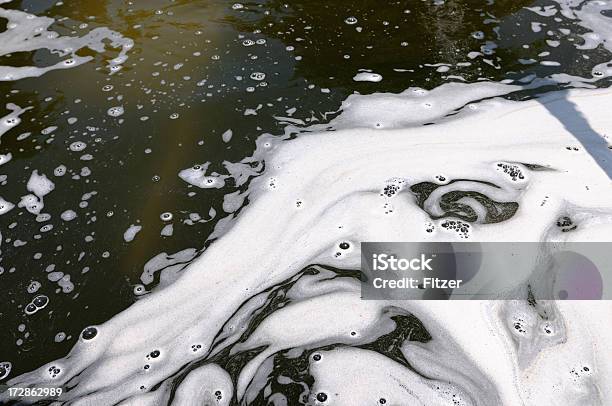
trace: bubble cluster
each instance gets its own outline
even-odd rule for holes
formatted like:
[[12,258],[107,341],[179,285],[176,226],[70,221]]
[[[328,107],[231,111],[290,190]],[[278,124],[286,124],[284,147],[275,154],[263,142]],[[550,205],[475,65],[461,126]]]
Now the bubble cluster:
[[557,219],[556,224],[559,229],[563,232],[567,232],[575,230],[577,227],[569,216],[562,216]]
[[61,370],[61,369],[54,365],[51,365],[47,370],[48,374],[52,380],[58,377],[62,371]]
[[498,171],[501,171],[509,177],[513,181],[521,181],[525,180],[525,176],[521,167],[515,164],[501,163],[497,163],[496,166]]
[[407,180],[400,178],[392,178],[386,182],[386,184],[380,194],[380,196],[383,196],[387,198],[393,198],[404,189],[407,184]]
[[459,220],[445,220],[440,223],[440,227],[446,230],[455,232],[460,238],[465,239],[469,238],[470,234],[470,230],[471,228],[470,224]]
[[265,79],[266,78],[266,74],[262,72],[252,72],[250,76],[251,79],[257,81],[261,81]]
[[47,306],[49,302],[49,298],[45,295],[37,295],[31,302],[25,306],[25,312],[27,315],[31,315],[43,309]]
[[107,114],[112,117],[118,117],[123,115],[124,114],[124,110],[123,106],[116,106],[112,107],[107,110]]

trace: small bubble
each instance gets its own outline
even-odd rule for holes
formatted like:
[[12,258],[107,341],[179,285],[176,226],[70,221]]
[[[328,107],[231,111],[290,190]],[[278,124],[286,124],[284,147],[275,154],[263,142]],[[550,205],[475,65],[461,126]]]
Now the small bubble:
[[250,78],[253,80],[260,81],[264,80],[266,76],[265,73],[261,72],[253,72],[252,74],[251,72]]
[[25,313],[29,315],[34,314],[38,309],[33,303],[29,303],[25,308]]
[[47,296],[43,295],[39,295],[34,298],[32,302],[38,309],[42,309],[43,308],[48,304],[49,300]]
[[80,141],[76,141],[72,143],[71,143],[69,147],[70,150],[74,152],[78,152],[82,151],[86,148],[87,144],[84,142]]
[[471,35],[472,37],[479,40],[484,39],[485,36],[483,32],[481,31],[474,31],[476,32],[472,32]]
[[41,286],[41,283],[37,281],[32,281],[28,287],[27,289],[28,293],[34,293],[38,291]]
[[124,114],[124,108],[121,106],[115,106],[113,107],[112,107],[107,110],[107,114],[112,117],[118,117]]
[[94,338],[97,334],[98,332],[96,328],[94,327],[87,327],[82,331],[81,335],[84,340],[90,340]]

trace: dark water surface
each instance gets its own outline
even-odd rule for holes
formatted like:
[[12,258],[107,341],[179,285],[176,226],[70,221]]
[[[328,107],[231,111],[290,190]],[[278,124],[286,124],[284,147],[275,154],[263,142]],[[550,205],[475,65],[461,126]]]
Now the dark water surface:
[[[582,29],[569,20],[540,17],[522,7],[549,3],[518,0],[496,1],[405,1],[401,2],[255,1],[236,6],[227,1],[67,1],[63,3],[41,1],[14,1],[3,6],[55,18],[52,29],[64,35],[82,35],[96,27],[109,27],[136,42],[121,70],[110,75],[105,63],[118,55],[111,47],[104,54],[79,50],[79,55],[93,55],[95,60],[73,69],[53,71],[40,77],[0,83],[1,102],[34,107],[22,115],[23,122],[2,136],[0,154],[12,153],[12,160],[0,168],[7,180],[0,182],[0,197],[15,203],[27,192],[25,186],[33,170],[46,174],[55,184],[55,190],[45,197],[44,213],[52,214],[46,222],[18,207],[0,217],[1,246],[0,273],[0,360],[13,363],[12,377],[67,354],[84,326],[101,323],[133,303],[145,262],[161,252],[172,253],[188,248],[202,249],[218,220],[224,217],[223,195],[245,187],[228,183],[221,189],[197,189],[177,177],[180,170],[211,161],[209,171],[226,172],[223,161],[237,162],[253,153],[256,138],[263,133],[283,134],[285,124],[274,117],[293,117],[305,125],[327,121],[350,93],[400,92],[411,86],[431,88],[449,81],[465,81],[542,78],[558,72],[590,77],[593,65],[612,59],[604,48],[576,51]],[[45,50],[1,56],[0,65],[47,65],[60,59]],[[38,294],[49,296],[49,305],[31,316],[23,308]],[[50,267],[69,276],[74,288],[63,289],[48,278]],[[383,75],[383,81],[376,83],[352,81],[361,68]],[[123,234],[131,224],[143,226],[132,242],[124,241]],[[560,61],[560,66],[520,63],[529,59]],[[115,105],[124,107],[124,115],[112,118],[106,112]],[[73,221],[63,221],[59,215],[70,208],[78,214]],[[74,141],[86,142],[87,147],[78,153],[69,149]],[[530,25],[536,18],[548,25],[536,33]],[[52,176],[59,164],[69,169],[63,177]],[[159,235],[166,224],[173,224],[172,236]],[[33,280],[43,285],[34,294],[27,291]],[[187,224],[195,212],[208,221]],[[231,128],[233,137],[226,143],[221,135]],[[571,34],[561,37],[558,28],[571,28]],[[550,47],[545,39],[559,40],[560,46]],[[263,81],[251,78],[252,73],[265,73]],[[165,212],[173,213],[170,222],[159,218]],[[52,224],[52,230],[41,233],[41,226]],[[58,126],[50,135],[43,130],[51,126]],[[450,70],[439,69],[438,63],[449,64]],[[55,338],[59,332],[68,336],[62,341]],[[468,57],[469,52],[481,52],[481,56]],[[79,120],[69,125],[69,117]],[[0,31],[6,27],[0,18]],[[158,280],[146,286],[149,291]]]

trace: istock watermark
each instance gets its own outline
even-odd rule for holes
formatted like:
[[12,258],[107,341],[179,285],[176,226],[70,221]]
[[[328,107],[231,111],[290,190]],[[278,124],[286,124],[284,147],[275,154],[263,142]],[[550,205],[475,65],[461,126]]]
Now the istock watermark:
[[432,299],[436,300],[475,299],[532,299],[589,300],[612,299],[612,244],[603,242],[583,243],[521,243],[497,242],[493,243],[463,242],[450,243],[442,242],[425,243],[419,242],[365,242],[361,244],[362,299],[392,299],[399,300]]
[[[424,289],[433,288],[437,289],[458,288],[461,284],[462,280],[454,279],[449,280],[431,277],[424,277],[420,278],[410,277],[397,278],[395,273],[392,278],[382,277],[375,277],[372,281],[372,286],[376,289]],[[433,271],[432,262],[437,256],[437,254],[426,255],[421,253],[419,257],[411,258],[399,258],[392,254],[386,254],[372,254],[372,271]]]

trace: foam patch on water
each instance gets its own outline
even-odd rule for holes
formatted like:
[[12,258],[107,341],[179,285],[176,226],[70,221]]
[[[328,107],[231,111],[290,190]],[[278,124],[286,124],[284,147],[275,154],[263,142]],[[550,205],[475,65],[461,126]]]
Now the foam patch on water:
[[556,1],[559,6],[559,12],[567,18],[577,20],[578,24],[592,31],[579,35],[585,40],[583,44],[578,45],[578,49],[594,49],[601,45],[612,52],[612,26],[610,22],[611,17],[605,14],[612,8],[612,3],[608,0],[598,0],[586,2],[575,0],[564,1]]
[[123,237],[125,242],[129,242],[133,241],[137,234],[141,231],[142,227],[143,226],[137,225],[133,225],[132,223],[124,233]]
[[[473,101],[506,94],[522,89],[518,86],[485,82],[476,87],[461,83],[448,83],[431,90],[419,88],[410,88],[398,94],[351,95],[343,102],[341,107],[342,113],[328,124],[334,129],[359,128],[391,129],[423,124],[437,120]],[[469,107],[473,109],[481,107],[473,104]]]
[[21,120],[20,115],[26,111],[32,109],[33,107],[22,108],[12,103],[7,103],[6,108],[12,112],[6,115],[0,119],[0,141],[3,134],[10,130],[12,128],[20,124]]
[[[574,42],[574,48],[581,50],[593,50],[600,47],[612,53],[612,20],[610,16],[612,11],[612,2],[608,0],[598,0],[585,2],[576,0],[555,0],[554,4],[525,8],[539,16],[559,22],[564,18],[587,30],[573,33],[568,28],[560,28],[561,37],[569,36],[573,42],[573,36],[581,37],[581,41]],[[592,78],[583,78],[560,73],[551,75],[551,79],[561,82],[572,82],[576,84],[596,81],[604,77],[612,76],[612,65],[608,62],[598,64],[592,67]],[[559,41],[546,40],[550,46],[555,47],[559,45]],[[546,35],[554,35],[549,30]],[[554,64],[559,62],[551,62]]]
[[383,79],[382,75],[374,73],[368,72],[360,72],[353,77],[353,80],[357,82],[379,82]]
[[30,77],[37,77],[53,70],[72,68],[93,60],[92,56],[78,56],[76,52],[86,47],[98,53],[103,53],[106,49],[105,43],[109,41],[111,48],[120,49],[118,55],[108,62],[108,68],[111,73],[117,71],[127,59],[127,53],[134,45],[134,41],[116,32],[104,27],[98,27],[81,37],[62,36],[56,32],[49,29],[55,22],[53,18],[37,16],[18,10],[0,8],[0,18],[8,19],[6,31],[0,33],[0,56],[21,52],[30,52],[44,49],[64,59],[56,63],[48,66],[0,66],[0,81],[12,81]]
[[208,175],[207,174],[208,167],[210,166],[210,162],[206,162],[206,163],[194,165],[193,167],[185,169],[179,172],[179,177],[190,185],[205,189],[212,188],[222,188],[225,184],[225,180],[229,177],[226,175],[221,175],[215,172]]
[[[303,394],[311,404],[403,404],[472,405],[609,404],[612,400],[612,363],[606,351],[611,335],[612,308],[604,302],[527,302],[527,290],[523,290],[525,301],[504,302],[454,301],[361,301],[357,276],[360,241],[558,241],[609,240],[612,230],[611,150],[605,137],[612,127],[612,89],[557,92],[531,101],[479,100],[514,91],[516,87],[485,83],[414,91],[401,96],[377,94],[347,100],[335,123],[337,131],[308,133],[283,142],[266,135],[258,140],[256,156],[265,157],[265,172],[248,184],[248,204],[221,225],[224,231],[196,258],[196,250],[155,258],[142,278],[149,284],[161,270],[162,288],[141,297],[133,306],[103,324],[86,328],[69,355],[9,381],[9,385],[70,385],[62,399],[76,405],[152,402],[175,391],[178,404],[194,396],[213,401],[218,389],[223,403],[229,393],[246,403],[300,404]],[[475,213],[471,219],[446,211],[440,201],[450,191],[475,192],[510,208],[498,212],[475,198],[461,200]],[[209,163],[181,171],[180,178],[197,187],[207,185]],[[528,281],[530,269],[516,269]],[[232,361],[223,365],[223,354]]]
[[13,209],[15,205],[9,201],[8,201],[4,199],[0,196],[0,215],[2,215],[8,212]]

